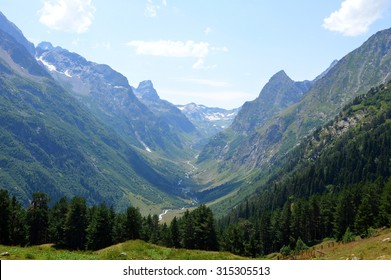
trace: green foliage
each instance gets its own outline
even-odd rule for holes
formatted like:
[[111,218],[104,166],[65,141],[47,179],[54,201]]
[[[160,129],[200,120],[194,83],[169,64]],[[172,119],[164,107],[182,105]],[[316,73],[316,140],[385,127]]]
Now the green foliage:
[[[49,197],[44,193],[34,193],[30,208],[24,209],[16,201],[15,197],[10,198],[8,192],[0,189],[0,204],[11,209],[6,212],[2,210],[1,231],[1,237],[0,244],[24,245],[27,237],[30,245],[49,243],[54,243],[57,248],[76,250],[88,250],[95,251],[128,240],[142,239],[147,242],[169,247],[217,251],[219,248],[213,215],[210,209],[203,205],[191,212],[187,211],[181,219],[174,218],[170,225],[159,223],[158,215],[142,217],[138,208],[129,207],[125,213],[116,213],[112,207],[108,208],[104,203],[97,206],[88,207],[84,198],[74,197],[69,201],[64,197],[55,203],[53,207],[48,207]],[[192,231],[186,231],[190,225]],[[27,219],[24,218],[27,212]]]
[[351,242],[355,240],[355,235],[351,232],[350,227],[348,227],[342,237],[342,243],[347,243]]
[[289,256],[292,252],[292,251],[289,245],[285,245],[280,249],[280,253],[284,256]]
[[[332,236],[338,240],[345,240],[358,235],[364,237],[369,236],[372,228],[390,226],[391,198],[390,191],[391,173],[391,84],[371,89],[368,93],[355,99],[351,104],[347,105],[333,121],[315,131],[293,150],[274,162],[274,168],[268,175],[268,180],[259,181],[258,192],[239,205],[218,223],[222,232],[222,240],[230,240],[230,242],[222,242],[223,248],[241,255],[247,254],[242,244],[256,243],[262,245],[257,254],[266,254],[280,250],[284,246],[295,248],[298,239],[310,245]],[[264,228],[274,237],[271,241],[267,234],[257,235],[255,241],[251,239],[247,229],[257,227]]]
[[0,215],[0,244],[9,244],[10,242],[10,228],[11,204],[10,198],[8,192],[8,191],[0,189],[0,210],[1,208]]
[[304,250],[308,249],[308,247],[303,241],[300,237],[297,240],[296,244],[295,249],[296,254],[298,254]]
[[84,249],[86,241],[86,230],[88,225],[87,214],[87,208],[85,199],[80,197],[73,197],[70,202],[69,209],[66,215],[64,227],[65,243],[68,248],[75,249]]
[[[115,206],[117,210],[125,210],[131,200],[137,200],[141,207],[151,204],[170,207],[181,204],[172,194],[172,184],[177,182],[176,177],[165,176],[175,168],[162,169],[163,163],[154,164],[152,160],[145,158],[109,128],[96,119],[90,112],[49,77],[38,77],[33,81],[10,70],[8,74],[1,72],[0,81],[0,187],[6,189],[26,206],[33,192],[46,192],[55,202],[62,197],[82,196],[86,198],[89,205],[97,205],[102,202]],[[142,200],[135,197],[143,197]]]
[[206,250],[218,250],[219,244],[218,246],[217,236],[215,228],[213,214],[211,210],[204,205],[202,205],[191,212],[188,211],[178,220],[180,231],[181,244],[183,248],[191,249]]
[[27,211],[28,240],[31,245],[43,244],[48,241],[48,234],[49,222],[48,211],[49,213],[48,205],[49,197],[44,193],[34,193],[33,196],[32,201]]
[[54,204],[54,206],[50,209],[49,214],[49,239],[53,242],[59,245],[65,245],[65,228],[66,216],[69,208],[69,204],[67,199],[64,197]]

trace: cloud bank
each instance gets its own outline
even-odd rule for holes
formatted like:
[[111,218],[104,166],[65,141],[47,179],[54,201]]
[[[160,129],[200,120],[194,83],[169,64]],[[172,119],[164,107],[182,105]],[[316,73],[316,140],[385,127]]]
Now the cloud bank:
[[390,0],[344,0],[341,5],[339,9],[331,14],[331,15],[324,19],[323,26],[325,29],[341,33],[346,36],[357,36],[366,33],[369,29],[370,25],[374,23],[377,20],[381,18],[384,11],[386,9],[391,5]]
[[80,34],[85,32],[89,29],[91,25],[93,20],[94,14],[96,10],[92,3],[92,0],[65,0],[49,1],[44,1],[42,9],[38,11],[39,17],[40,15],[39,21],[51,29],[56,30],[63,31]]

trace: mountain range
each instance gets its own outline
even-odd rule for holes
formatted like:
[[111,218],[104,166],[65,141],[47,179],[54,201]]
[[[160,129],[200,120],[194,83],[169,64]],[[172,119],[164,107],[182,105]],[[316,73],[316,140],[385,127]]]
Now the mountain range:
[[127,78],[107,65],[92,62],[77,54],[45,41],[35,46],[26,39],[18,28],[0,13],[0,107],[0,185],[27,205],[33,192],[44,191],[55,201],[64,196],[82,195],[92,205],[104,202],[120,210],[132,205],[140,208],[142,213],[160,213],[164,209],[187,207],[197,202],[208,203],[218,213],[226,213],[252,195],[279,170],[283,170],[286,158],[311,135],[340,114],[345,106],[374,87],[387,82],[391,77],[391,29],[378,32],[366,41],[363,45],[332,64],[313,81],[294,81],[282,70],[272,76],[255,100],[247,102],[234,111],[194,104],[175,105],[160,98],[151,81],[143,81],[136,87],[130,86]]

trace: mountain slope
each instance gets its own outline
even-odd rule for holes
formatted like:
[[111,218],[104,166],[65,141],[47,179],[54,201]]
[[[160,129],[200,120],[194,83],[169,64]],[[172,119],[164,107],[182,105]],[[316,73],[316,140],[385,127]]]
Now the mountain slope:
[[136,146],[149,152],[158,152],[162,154],[168,155],[173,152],[183,149],[183,144],[177,134],[165,120],[156,115],[146,106],[138,100],[127,80],[123,75],[110,68],[109,66],[88,61],[76,53],[72,53],[60,47],[53,47],[50,43],[44,42],[37,46],[37,59],[49,70],[51,74],[62,86],[70,91],[76,98],[87,106],[94,114],[98,118],[103,122],[111,127],[128,142]]
[[296,82],[290,79],[284,71],[280,71],[274,75],[264,87],[258,97],[258,98],[253,101],[245,103],[242,107],[230,128],[234,131],[235,134],[247,135],[263,125],[266,121],[280,112],[284,109],[293,104],[298,102],[301,98],[309,89],[312,83],[308,81],[300,82]]
[[[353,235],[364,237],[373,235],[373,228],[390,227],[391,195],[391,84],[386,84],[372,89],[364,95],[357,97],[342,110],[334,119],[305,138],[302,143],[276,162],[272,169],[263,173],[269,179],[257,182],[257,192],[235,208],[221,223],[226,229],[225,240],[230,240],[234,228],[245,228],[255,230],[256,225],[262,233],[252,244],[262,244],[260,250],[264,253],[280,250],[283,245],[294,249],[299,239],[308,244],[313,244],[327,237],[334,237],[345,242]],[[248,245],[248,235],[240,242]],[[227,243],[227,249],[234,251],[234,247]],[[270,234],[276,237],[270,240]]]
[[[290,79],[284,71],[278,71],[269,81],[264,87],[257,98],[250,102],[246,102],[239,111],[232,124],[227,130],[218,134],[205,146],[198,159],[198,163],[202,164],[209,163],[216,165],[224,165],[224,170],[228,166],[232,166],[237,173],[239,167],[242,168],[248,159],[243,148],[252,148],[245,145],[249,144],[245,141],[252,140],[258,129],[265,125],[271,118],[277,115],[287,107],[298,102],[309,89],[311,85],[310,81],[296,82]],[[271,135],[268,140],[273,142],[275,136]],[[215,167],[210,170],[217,169],[221,170],[221,167]],[[210,168],[209,164],[206,168]],[[243,158],[236,158],[241,156]]]
[[[230,170],[230,173],[235,172],[240,175],[235,179],[240,181],[239,176],[267,167],[277,158],[282,157],[290,150],[306,135],[312,130],[328,121],[348,102],[358,95],[366,92],[372,87],[384,82],[391,77],[391,29],[379,32],[371,37],[360,47],[343,58],[322,77],[315,82],[307,93],[305,93],[300,101],[290,106],[276,115],[271,117],[261,126],[253,130],[245,131],[248,135],[232,142],[232,137],[227,134],[206,147],[200,156],[200,160],[207,163],[205,168],[209,170]],[[247,119],[241,127],[252,127],[251,120]]]
[[77,195],[85,197],[90,204],[105,202],[117,209],[123,209],[130,204],[140,207],[144,213],[160,211],[162,207],[171,207],[181,202],[175,198],[175,192],[170,181],[155,170],[150,163],[92,115],[85,107],[78,102],[53,80],[24,47],[8,34],[0,30],[0,139],[0,176],[1,188],[7,189],[26,204],[34,191],[45,191],[54,201],[63,196],[72,196]]
[[34,45],[25,38],[21,30],[14,24],[7,19],[4,14],[0,12],[0,29],[11,36],[12,37],[21,45],[26,48],[27,52],[28,51],[33,57],[35,53],[35,49]]
[[189,147],[193,147],[193,143],[198,139],[198,132],[196,128],[193,124],[176,106],[165,100],[160,99],[159,95],[154,88],[152,82],[148,80],[148,81],[141,81],[137,88],[132,88],[137,98],[163,123],[167,124],[172,132],[178,143],[180,143],[180,149],[170,149],[164,154],[171,159],[188,159],[193,157],[195,152]]

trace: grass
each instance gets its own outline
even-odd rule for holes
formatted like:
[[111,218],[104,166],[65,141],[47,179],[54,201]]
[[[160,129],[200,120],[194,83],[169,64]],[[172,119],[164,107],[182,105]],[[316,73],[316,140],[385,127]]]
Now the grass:
[[122,243],[97,251],[73,251],[57,249],[51,244],[46,244],[37,246],[25,247],[5,246],[0,244],[0,252],[8,252],[10,256],[1,256],[0,260],[239,260],[244,258],[225,252],[214,252],[194,250],[167,248],[151,244],[138,240],[133,240]]
[[[105,248],[98,251],[72,251],[60,249],[56,249],[52,244],[46,244],[37,246],[25,247],[8,246],[0,245],[0,253],[4,252],[8,252],[10,256],[1,256],[0,260],[238,260],[249,259],[226,252],[213,252],[207,251],[167,248],[147,243],[140,240],[132,240]],[[372,237],[361,239],[357,237],[355,241],[348,243],[342,243],[330,239],[314,246],[296,256],[287,257],[287,259],[316,260],[344,260],[348,259],[359,260],[391,260],[391,241],[383,241],[391,236],[391,229],[378,230]],[[274,253],[267,256],[267,259],[284,259],[280,253]]]
[[[385,241],[386,239],[391,240],[391,229],[382,229],[384,230],[379,230],[371,237],[362,239],[358,237],[355,241],[347,243],[337,242],[334,240],[326,240],[323,242],[308,249],[295,257],[292,256],[288,257],[303,260],[391,260],[391,241]],[[269,255],[269,258],[276,259],[280,259],[282,258],[281,254]]]

